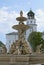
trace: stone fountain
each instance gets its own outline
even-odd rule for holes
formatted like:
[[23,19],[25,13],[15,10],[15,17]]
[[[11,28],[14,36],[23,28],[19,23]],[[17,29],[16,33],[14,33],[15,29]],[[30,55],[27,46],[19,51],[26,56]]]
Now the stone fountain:
[[27,54],[32,53],[32,49],[30,48],[28,43],[25,39],[25,32],[29,27],[29,26],[24,24],[24,20],[25,21],[28,19],[25,17],[23,17],[23,12],[21,10],[20,14],[20,17],[17,17],[16,20],[20,22],[18,23],[20,24],[12,26],[12,28],[18,30],[18,40],[12,44],[9,52],[12,54],[18,55],[20,55],[18,54],[23,55]]
[[14,42],[13,43],[11,46],[10,51],[9,49],[9,54],[6,52],[5,52],[2,54],[0,54],[0,65],[28,65],[33,64],[31,65],[36,64],[44,64],[44,54],[42,54],[40,53],[40,49],[38,49],[42,46],[41,45],[37,47],[37,52],[39,51],[39,53],[34,53],[33,53],[31,48],[28,46],[30,46],[26,40],[25,39],[25,31],[30,27],[26,25],[25,26],[24,21],[28,20],[27,19],[26,17],[23,17],[23,12],[21,10],[20,15],[20,17],[17,17],[16,20],[20,22],[18,23],[20,24],[12,26],[12,28],[18,30],[18,40],[17,40]]

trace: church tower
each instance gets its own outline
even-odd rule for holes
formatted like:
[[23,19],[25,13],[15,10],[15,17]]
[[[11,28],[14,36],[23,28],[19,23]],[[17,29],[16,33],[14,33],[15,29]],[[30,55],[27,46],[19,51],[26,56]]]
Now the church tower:
[[37,26],[35,16],[34,12],[31,10],[27,13],[27,23],[26,24],[31,27],[26,31],[26,39],[28,39],[29,34],[32,32],[36,32],[37,30]]

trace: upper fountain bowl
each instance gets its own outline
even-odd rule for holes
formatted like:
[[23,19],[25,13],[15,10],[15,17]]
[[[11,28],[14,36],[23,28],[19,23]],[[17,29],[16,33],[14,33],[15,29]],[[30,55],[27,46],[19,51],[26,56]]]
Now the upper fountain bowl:
[[17,17],[16,20],[22,22],[27,20],[27,18],[25,17],[23,17],[23,13],[24,12],[20,11],[20,17]]

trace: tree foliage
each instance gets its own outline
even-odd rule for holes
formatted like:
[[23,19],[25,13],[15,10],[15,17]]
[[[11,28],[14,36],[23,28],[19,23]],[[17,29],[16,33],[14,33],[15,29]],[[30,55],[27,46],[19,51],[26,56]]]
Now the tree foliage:
[[1,40],[0,43],[0,47],[5,46],[3,42]]
[[37,45],[44,44],[42,36],[42,33],[40,32],[33,32],[29,35],[28,40],[32,47],[35,52],[36,50]]
[[6,46],[1,40],[0,42],[0,47],[4,48],[5,50],[6,53],[7,51]]

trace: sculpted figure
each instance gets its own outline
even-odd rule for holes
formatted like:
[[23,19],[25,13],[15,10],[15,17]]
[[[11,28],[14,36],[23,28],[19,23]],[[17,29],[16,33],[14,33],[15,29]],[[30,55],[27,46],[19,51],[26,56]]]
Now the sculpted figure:
[[38,45],[36,49],[36,53],[41,53],[40,47],[41,49],[42,44],[41,44],[39,45]]

